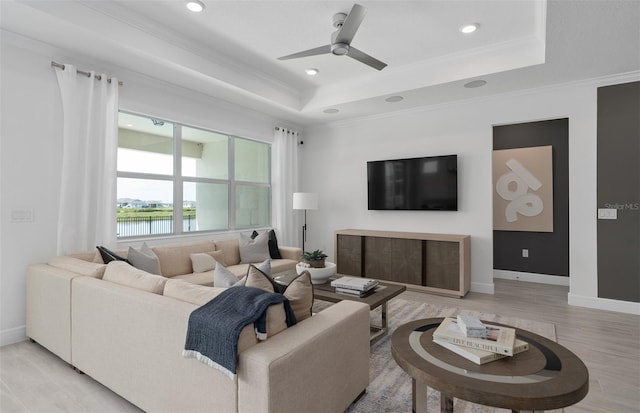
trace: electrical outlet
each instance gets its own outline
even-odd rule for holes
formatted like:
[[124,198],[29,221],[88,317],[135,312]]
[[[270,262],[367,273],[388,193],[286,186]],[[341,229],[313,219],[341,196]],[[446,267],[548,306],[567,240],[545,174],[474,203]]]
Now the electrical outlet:
[[529,250],[527,249],[522,249],[522,257],[527,258],[529,257]]

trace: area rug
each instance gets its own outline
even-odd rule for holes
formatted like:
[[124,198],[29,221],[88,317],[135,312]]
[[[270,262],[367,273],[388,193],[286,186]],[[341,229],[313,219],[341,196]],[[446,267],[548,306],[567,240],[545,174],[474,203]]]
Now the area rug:
[[[412,412],[412,398],[411,379],[409,375],[397,365],[391,354],[390,347],[390,336],[396,328],[407,322],[422,318],[456,316],[458,314],[473,314],[484,320],[502,323],[530,331],[556,341],[555,325],[500,315],[462,310],[456,308],[442,307],[395,298],[388,303],[388,313],[389,333],[371,347],[370,366],[370,383],[365,394],[347,409],[346,413],[368,413],[372,412],[405,413]],[[510,413],[511,410],[495,408],[476,404],[454,398],[454,411],[468,413]],[[428,395],[428,411],[440,411],[440,405],[439,392],[430,389]],[[380,324],[380,309],[371,312],[372,321],[376,324]],[[319,311],[331,304],[316,301],[313,311]],[[549,412],[562,412],[562,410],[554,410]]]

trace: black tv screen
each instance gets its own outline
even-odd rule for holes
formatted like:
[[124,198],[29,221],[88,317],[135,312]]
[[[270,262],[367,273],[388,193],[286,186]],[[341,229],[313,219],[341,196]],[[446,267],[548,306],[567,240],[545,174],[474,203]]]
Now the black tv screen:
[[457,211],[457,155],[442,156],[376,161],[367,161],[368,191],[368,210],[436,210]]

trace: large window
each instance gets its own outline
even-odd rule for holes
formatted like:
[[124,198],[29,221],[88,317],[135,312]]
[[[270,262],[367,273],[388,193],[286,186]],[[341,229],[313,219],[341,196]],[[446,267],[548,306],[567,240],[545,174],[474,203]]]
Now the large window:
[[174,123],[160,119],[121,112],[119,116],[117,199],[117,230],[119,238],[188,233],[196,231],[214,231],[269,226],[271,212],[270,145],[268,144]]

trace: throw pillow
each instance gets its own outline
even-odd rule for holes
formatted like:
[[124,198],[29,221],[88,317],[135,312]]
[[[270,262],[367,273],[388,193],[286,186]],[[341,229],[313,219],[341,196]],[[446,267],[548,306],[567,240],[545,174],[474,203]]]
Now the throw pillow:
[[226,288],[231,287],[235,285],[239,282],[235,274],[229,270],[224,266],[219,263],[215,266],[214,275],[214,287],[219,287]]
[[96,247],[102,257],[103,263],[107,264],[112,261],[127,261],[127,259],[118,255],[117,254],[102,246],[98,246]]
[[251,237],[241,233],[239,243],[239,248],[241,263],[252,263],[261,262],[270,257],[268,247],[268,234],[266,232],[255,237],[255,239],[251,239]]
[[216,263],[219,263],[225,266],[226,266],[230,265],[226,263],[224,251],[220,250],[214,250],[216,251],[211,251],[206,253],[215,259]]
[[307,318],[311,317],[313,302],[313,285],[311,281],[311,277],[309,271],[303,271],[300,275],[293,280],[286,288],[283,294],[289,301],[296,318],[297,322],[299,322]]
[[[268,246],[269,254],[272,259],[282,259],[279,249],[278,243],[276,235],[275,230],[271,229],[268,233]],[[252,239],[254,239],[260,234],[254,230],[251,236]]]
[[253,265],[250,265],[247,273],[245,286],[249,287],[253,287],[257,288],[271,292],[276,292],[272,279],[268,275],[261,271]]
[[129,247],[127,258],[128,262],[133,266],[137,268],[148,272],[152,274],[161,275],[160,263],[158,257],[148,246],[145,241],[139,250],[134,249],[133,247]]
[[269,231],[269,236],[268,246],[270,255],[272,259],[282,259],[282,257],[280,253],[277,239],[275,231],[273,229]]
[[216,260],[210,255],[206,253],[197,253],[193,254],[190,254],[190,258],[192,263],[193,273],[199,273],[206,272],[215,269],[216,265]]
[[224,255],[222,251],[213,251],[205,253],[196,253],[190,254],[191,261],[194,274],[195,273],[200,273],[209,271],[214,270],[217,264],[218,263],[224,266]]
[[[223,288],[245,286],[247,279],[247,274],[242,279],[238,280],[235,274],[222,265],[216,265],[216,271],[214,271],[214,286],[217,287],[225,287]],[[267,259],[259,264],[255,265],[256,268],[267,276],[267,277],[271,278],[271,259]],[[221,267],[219,271],[218,272],[218,267]],[[248,273],[250,269],[249,267]]]

